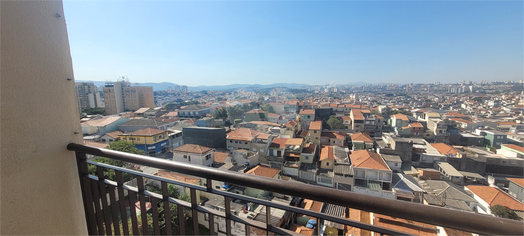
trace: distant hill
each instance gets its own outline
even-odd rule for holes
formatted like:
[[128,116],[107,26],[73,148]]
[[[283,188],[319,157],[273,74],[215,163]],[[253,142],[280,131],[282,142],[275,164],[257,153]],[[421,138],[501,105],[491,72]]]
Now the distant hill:
[[[223,91],[228,90],[234,90],[240,88],[245,88],[249,89],[258,88],[272,88],[277,87],[298,88],[307,86],[311,86],[307,84],[285,83],[277,83],[273,84],[266,85],[254,84],[243,84],[221,85],[212,86],[214,85],[207,86],[205,85],[193,87],[188,86],[188,90],[197,92],[198,91],[206,90],[215,91],[219,90]],[[166,82],[160,83],[139,83],[140,86],[152,86],[154,91],[166,90],[170,87],[175,88],[177,84]],[[78,80],[75,82],[91,82],[98,86],[104,86],[106,82],[104,81],[90,81]],[[135,85],[136,83],[131,82],[132,85]]]
[[236,84],[228,85],[208,86],[204,86],[188,87],[189,90],[192,91],[213,90],[212,91],[220,90],[223,91],[230,90],[234,90],[240,88],[252,89],[257,88],[271,88],[278,87],[297,88],[307,86],[311,86],[307,84],[285,83],[276,83],[274,84],[265,85],[255,84]]

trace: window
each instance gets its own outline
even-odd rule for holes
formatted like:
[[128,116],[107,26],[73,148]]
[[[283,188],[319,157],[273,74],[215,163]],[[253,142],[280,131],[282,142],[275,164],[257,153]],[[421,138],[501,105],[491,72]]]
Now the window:
[[263,153],[264,151],[264,149],[262,148],[260,148],[260,152]]
[[206,161],[211,159],[211,155],[209,154],[207,155],[206,155],[205,159]]
[[243,143],[246,145],[249,143],[247,141]]
[[231,143],[234,141],[230,140],[228,141]]
[[186,159],[189,157],[187,155],[183,155],[183,158]]
[[314,131],[315,135],[317,132],[318,131]]
[[325,162],[325,166],[330,166],[330,162]]
[[137,138],[137,140],[140,140],[140,138]]
[[255,148],[252,149],[255,153],[257,149]]
[[304,156],[305,161],[306,160],[309,160],[309,156]]

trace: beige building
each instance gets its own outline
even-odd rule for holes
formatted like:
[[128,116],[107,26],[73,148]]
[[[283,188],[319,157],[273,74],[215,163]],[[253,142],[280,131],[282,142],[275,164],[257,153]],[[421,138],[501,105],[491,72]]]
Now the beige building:
[[76,84],[75,82],[76,89],[76,93],[78,102],[79,110],[82,111],[85,109],[101,107],[101,102],[100,93],[97,92],[97,87],[93,84],[95,83],[87,83],[77,82]]
[[154,101],[153,90],[151,86],[131,86],[129,82],[124,81],[120,81],[105,85],[103,89],[105,102],[106,112],[107,115],[117,114],[126,111],[133,111],[137,110],[141,108],[154,108]]

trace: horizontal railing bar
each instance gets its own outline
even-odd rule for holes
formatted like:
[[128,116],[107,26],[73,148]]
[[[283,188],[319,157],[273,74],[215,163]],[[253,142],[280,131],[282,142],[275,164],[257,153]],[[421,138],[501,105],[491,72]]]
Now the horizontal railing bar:
[[[405,233],[385,228],[343,218],[336,217],[322,213],[312,211],[297,207],[275,203],[265,200],[229,192],[212,189],[211,193],[215,194],[243,200],[280,209],[294,212],[343,224],[367,230],[390,235],[406,235]],[[167,201],[192,209],[191,203],[181,200],[169,197]],[[144,190],[144,195],[160,199],[163,199],[163,195]],[[214,209],[198,206],[197,207],[200,211],[225,217],[225,213],[219,215],[210,211]],[[155,176],[156,180],[176,184],[179,182],[161,177]],[[151,175],[123,168],[122,172],[139,173],[144,177],[148,178]],[[138,192],[138,187],[129,186],[124,184],[122,188],[129,191]],[[117,186],[116,182],[110,180],[104,179],[103,183],[113,186]],[[106,168],[111,168],[114,166],[100,163],[93,163],[96,165],[102,165]],[[97,176],[89,175],[90,178],[97,181],[100,181]],[[199,187],[202,189],[208,190],[200,186],[191,185],[188,187]],[[274,231],[276,234],[282,231]]]
[[251,175],[208,167],[194,165],[178,162],[104,149],[96,148],[70,142],[67,147],[68,150],[87,153],[92,155],[108,157],[113,159],[167,170],[195,176],[233,183],[239,185],[291,195],[299,196],[305,198],[362,210],[435,225],[481,234],[489,234],[520,235],[524,230],[522,222],[492,216],[460,211],[408,202],[366,195],[296,182],[291,183],[287,181]]
[[124,172],[143,177],[155,180],[162,181],[181,186],[191,188],[193,188],[200,191],[207,191],[205,187],[175,180],[169,179],[162,177],[145,173],[138,171],[125,168],[97,162],[87,160],[86,163],[112,169]]

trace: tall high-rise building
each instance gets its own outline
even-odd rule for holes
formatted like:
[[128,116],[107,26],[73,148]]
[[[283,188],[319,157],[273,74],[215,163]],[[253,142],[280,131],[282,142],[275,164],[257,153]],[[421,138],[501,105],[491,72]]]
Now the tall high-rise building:
[[81,112],[85,109],[92,108],[101,107],[101,99],[100,94],[97,90],[97,87],[93,84],[95,83],[88,83],[79,82],[75,83],[76,88],[76,92],[79,110]]
[[183,84],[180,88],[180,92],[183,93],[187,93],[188,91],[188,87],[184,85]]
[[125,81],[118,81],[120,82],[109,83],[105,85],[104,90],[104,98],[105,102],[106,114],[110,115],[113,114],[117,114],[126,111],[134,111],[140,108],[145,107],[154,108],[154,101],[153,90],[152,86],[131,86],[129,82]]

